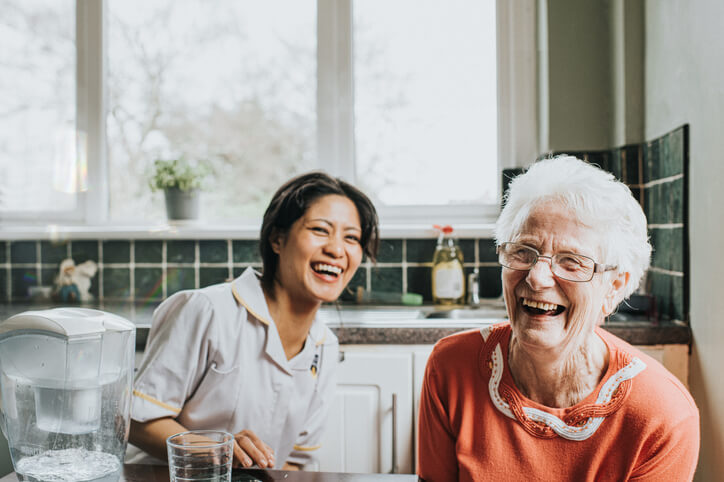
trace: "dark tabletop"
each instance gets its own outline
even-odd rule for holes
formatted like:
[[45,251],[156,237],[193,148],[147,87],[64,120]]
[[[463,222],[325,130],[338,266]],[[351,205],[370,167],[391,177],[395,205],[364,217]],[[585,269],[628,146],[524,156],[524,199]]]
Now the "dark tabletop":
[[[379,480],[417,482],[417,476],[412,474],[360,474],[344,473],[292,471],[252,469],[233,469],[232,482],[247,482],[258,481],[265,482],[274,481],[297,482],[369,482]],[[158,466],[126,464],[120,482],[169,482],[168,466]],[[17,482],[16,474],[12,473],[0,479],[0,482]]]

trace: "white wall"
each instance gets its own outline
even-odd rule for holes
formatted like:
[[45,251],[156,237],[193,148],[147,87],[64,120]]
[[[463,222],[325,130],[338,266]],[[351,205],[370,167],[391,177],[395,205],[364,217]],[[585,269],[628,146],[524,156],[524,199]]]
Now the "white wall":
[[717,0],[647,0],[645,8],[646,48],[645,75],[645,134],[647,139],[654,138],[684,123],[690,123],[689,230],[691,256],[691,324],[693,332],[693,350],[691,360],[690,387],[701,413],[702,445],[696,480],[711,481],[724,479],[724,361],[724,297],[722,293],[724,274],[724,191],[721,187],[724,175],[724,2]]
[[607,149],[613,146],[613,124],[612,47],[611,14],[609,1],[549,0],[547,4],[547,71],[540,74],[547,75],[548,97],[546,119],[542,119],[543,128],[547,128],[547,143],[543,140],[543,147],[550,151]]
[[540,20],[538,25],[539,59],[538,71],[540,88],[539,115],[541,152],[606,149],[627,144],[639,143],[644,140],[643,111],[644,88],[643,75],[644,42],[643,25],[644,0],[540,0],[538,6]]

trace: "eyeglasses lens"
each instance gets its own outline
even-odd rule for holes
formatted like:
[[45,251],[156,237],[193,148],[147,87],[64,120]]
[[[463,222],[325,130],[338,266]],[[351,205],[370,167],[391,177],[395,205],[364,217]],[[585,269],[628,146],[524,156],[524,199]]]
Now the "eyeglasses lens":
[[[551,268],[554,275],[560,278],[572,281],[588,281],[592,279],[595,269],[595,262],[590,258],[580,255],[565,253],[555,254],[551,259]],[[511,243],[503,243],[499,249],[499,263],[507,268],[518,270],[529,270],[534,266],[540,256],[534,249],[527,246]]]

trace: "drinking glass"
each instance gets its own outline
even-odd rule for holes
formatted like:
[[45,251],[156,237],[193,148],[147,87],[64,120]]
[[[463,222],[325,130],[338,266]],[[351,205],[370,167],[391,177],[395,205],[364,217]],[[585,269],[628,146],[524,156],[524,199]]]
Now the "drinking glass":
[[167,442],[170,482],[200,481],[231,482],[234,437],[229,433],[224,431],[206,430],[193,430],[169,436]]

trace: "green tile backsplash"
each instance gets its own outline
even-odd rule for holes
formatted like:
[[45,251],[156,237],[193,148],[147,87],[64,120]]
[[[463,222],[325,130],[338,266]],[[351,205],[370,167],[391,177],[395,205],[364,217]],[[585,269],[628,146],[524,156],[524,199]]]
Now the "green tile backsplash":
[[201,267],[199,271],[199,285],[203,287],[204,286],[209,286],[215,284],[221,283],[228,280],[230,277],[228,268],[224,267]]
[[406,245],[406,251],[407,255],[406,258],[408,262],[424,262],[431,263],[435,248],[437,243],[436,239],[408,239]]
[[163,242],[155,240],[148,241],[146,240],[140,240],[134,242],[134,259],[135,263],[161,263],[163,258]]
[[12,264],[31,263],[35,263],[37,259],[37,243],[32,241],[20,241],[10,243],[10,259]]
[[482,262],[497,263],[498,257],[496,251],[496,246],[494,240],[490,239],[478,239],[479,261]]
[[135,299],[140,301],[153,300],[163,300],[163,276],[161,268],[144,268],[135,268],[134,273],[134,295]]
[[403,293],[403,288],[402,269],[397,267],[385,267],[375,266],[370,269],[371,275],[371,284],[376,291],[396,292]]
[[130,241],[113,241],[103,241],[102,245],[104,262],[107,263],[130,263]]
[[79,241],[73,241],[71,244],[71,256],[77,264],[90,260],[96,261],[99,260],[99,242],[94,240],[91,241],[81,240]]
[[36,268],[11,268],[10,273],[11,284],[10,287],[10,295],[16,299],[22,297],[28,292],[28,288],[32,286],[38,286],[38,274]]
[[234,240],[232,243],[232,258],[234,263],[256,263],[261,264],[261,257],[259,251],[259,244],[257,241],[247,240]]
[[199,253],[201,262],[214,263],[223,263],[227,261],[228,257],[228,243],[225,241],[203,240],[199,242]]
[[[102,298],[112,300],[131,300],[131,289],[130,268],[104,268],[101,273],[102,279]],[[92,282],[96,281],[95,278]]]
[[[78,263],[90,260],[98,261],[99,269],[91,284],[91,293],[98,298],[108,300],[157,301],[181,290],[201,287],[221,282],[239,275],[249,266],[260,268],[261,263],[257,241],[253,240],[77,240],[61,243],[27,240],[9,241],[0,239],[0,300],[26,300],[29,286],[51,285],[61,261],[69,255]],[[651,268],[644,287],[645,291],[656,296],[658,313],[662,319],[688,320],[688,268],[687,199],[688,125],[659,138],[639,145],[629,145],[605,151],[569,153],[597,164],[627,182],[636,198],[642,203],[649,222],[649,232],[654,249]],[[368,290],[418,293],[431,302],[431,270],[436,239],[383,239],[376,264],[365,259],[350,283],[352,293],[358,285]],[[458,239],[464,256],[466,274],[477,268],[480,276],[480,296],[484,298],[501,297],[501,269],[497,264],[494,241],[488,238]],[[501,173],[504,187],[522,169],[506,169]],[[352,294],[344,293],[342,299],[353,300]]]
[[194,263],[196,254],[195,241],[185,240],[178,241],[167,241],[167,261],[171,263]]
[[684,252],[685,238],[683,226],[674,228],[651,228],[649,231],[651,242],[655,249],[652,255],[652,266],[658,268],[669,271],[683,273],[684,269],[684,258],[680,255]]
[[41,255],[41,259],[46,260],[50,263],[55,263],[59,264],[62,260],[68,257],[68,243],[56,243],[47,241],[43,241],[40,243]]
[[596,164],[612,173],[628,184],[634,197],[641,203],[647,217],[650,239],[654,249],[651,267],[643,290],[656,297],[658,314],[661,319],[688,321],[689,278],[688,267],[688,125],[684,125],[662,136],[639,145],[630,145],[605,151],[587,152],[565,152]]
[[166,278],[167,292],[169,295],[182,290],[193,289],[196,287],[195,276],[195,269],[191,267],[168,267],[166,271]]
[[403,258],[402,247],[402,240],[381,240],[377,257],[377,262],[401,262]]

